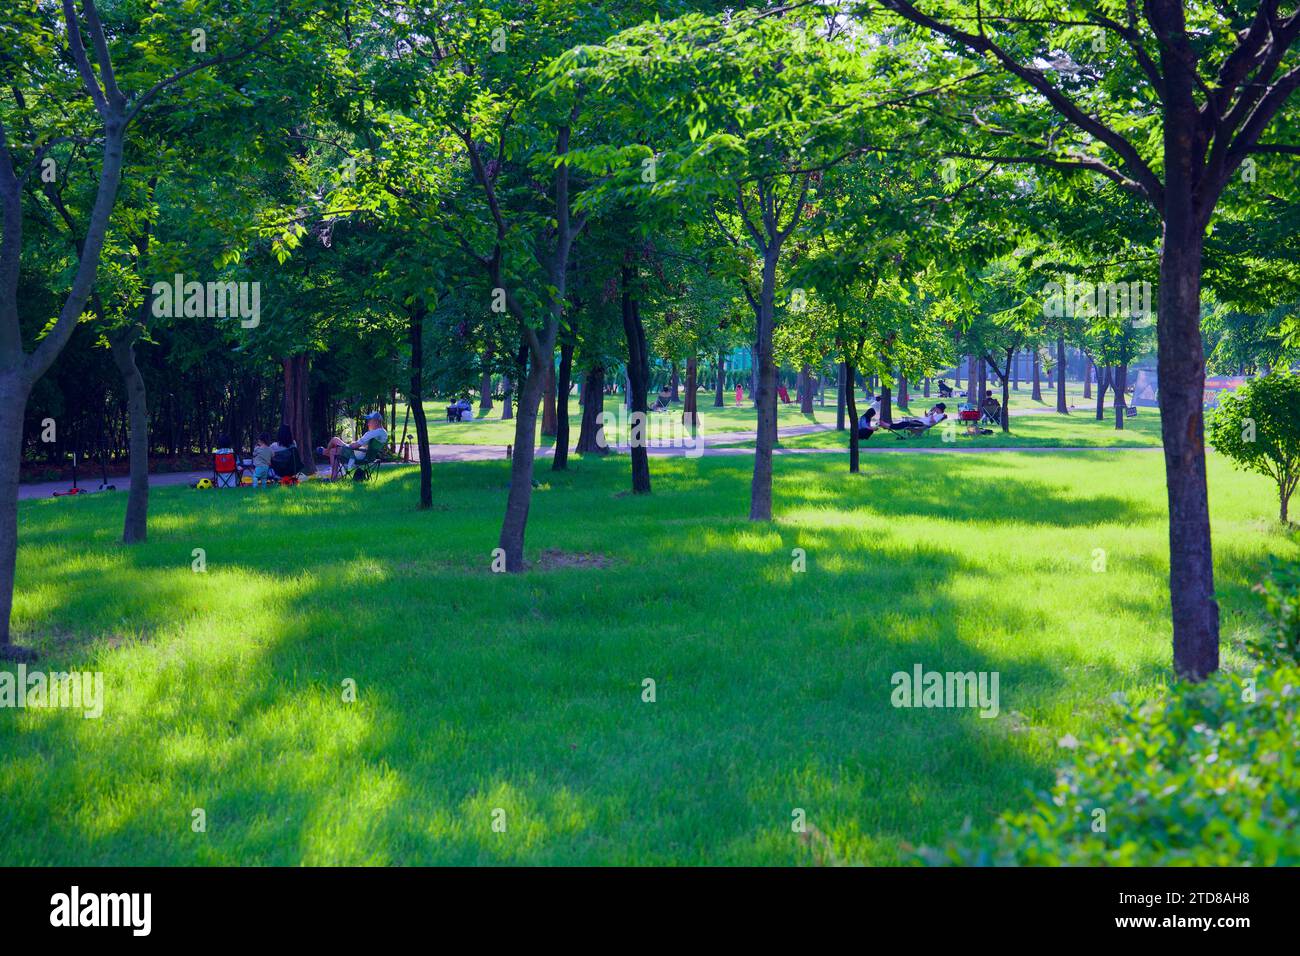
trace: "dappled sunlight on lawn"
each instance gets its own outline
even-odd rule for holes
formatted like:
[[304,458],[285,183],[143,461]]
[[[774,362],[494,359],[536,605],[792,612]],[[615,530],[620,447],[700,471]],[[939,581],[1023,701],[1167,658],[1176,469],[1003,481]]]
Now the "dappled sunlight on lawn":
[[[1108,695],[1165,681],[1169,662],[1163,471],[1159,456],[1086,454],[967,457],[876,456],[854,477],[837,456],[777,459],[773,524],[747,522],[750,461],[653,459],[654,495],[628,495],[627,459],[580,459],[567,474],[538,470],[549,488],[533,498],[526,574],[490,574],[508,476],[504,461],[436,468],[433,512],[417,511],[415,469],[390,470],[374,483],[303,486],[254,494],[155,488],[150,542],[127,549],[116,542],[125,495],[75,503],[77,510],[24,502],[15,623],[53,668],[103,669],[106,711],[99,721],[62,711],[0,712],[0,840],[7,862],[295,863],[902,862],[907,847],[988,819],[1052,776],[1058,738],[1097,727]],[[1300,554],[1296,540],[1258,522],[1266,484],[1210,460],[1225,637],[1259,626],[1249,589],[1266,554]],[[1000,674],[1000,716],[985,720],[969,710],[894,708],[889,677],[915,667]],[[601,557],[595,566],[540,565],[542,550]],[[791,832],[793,809],[803,807],[815,833]],[[194,809],[206,811],[206,833],[191,831]],[[207,571],[192,571],[193,548],[204,548]],[[656,682],[656,702],[642,702],[643,680]],[[491,829],[499,809],[511,838]]]

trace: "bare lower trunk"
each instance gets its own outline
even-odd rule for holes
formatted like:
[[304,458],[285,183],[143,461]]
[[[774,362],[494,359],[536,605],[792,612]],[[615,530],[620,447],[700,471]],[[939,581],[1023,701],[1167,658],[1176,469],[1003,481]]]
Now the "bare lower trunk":
[[557,434],[558,423],[556,401],[556,389],[557,385],[554,364],[554,359],[552,355],[550,361],[543,367],[543,400],[541,422],[541,435],[554,438]]
[[860,465],[860,442],[858,432],[858,419],[855,390],[852,385],[855,372],[852,363],[847,362],[842,367],[846,370],[845,378],[849,385],[842,391],[850,420],[849,469],[850,473],[858,473]]
[[882,386],[880,392],[880,421],[893,421],[892,393],[890,387]]
[[1179,676],[1195,681],[1203,679],[1219,667],[1219,609],[1214,596],[1212,552],[1205,461],[1203,409],[1204,359],[1200,328],[1200,281],[1202,229],[1189,209],[1190,201],[1174,198],[1167,209],[1158,301],[1158,368],[1162,433],[1170,523],[1170,584],[1173,626],[1174,667]]
[[284,383],[283,420],[290,428],[304,463],[311,473],[315,470],[310,421],[309,382],[309,360],[306,354],[288,356],[283,361]]
[[1091,357],[1087,357],[1085,369],[1083,395],[1084,399],[1091,399],[1092,395],[1092,377],[1094,366]]
[[552,467],[554,471],[567,470],[567,464],[570,428],[569,429],[568,397],[571,385],[574,345],[572,341],[566,341],[561,347],[561,359],[556,388],[556,437]]
[[679,366],[676,361],[672,361],[671,366],[670,387],[671,393],[669,402],[676,403],[680,401],[680,383]]
[[603,411],[604,397],[604,368],[598,364],[587,371],[582,389],[583,397],[582,407],[583,411],[576,451],[581,454],[596,453],[604,454],[608,451],[607,445],[602,445],[601,441],[600,416]]
[[504,551],[506,570],[511,573],[524,571],[524,540],[531,500],[538,412],[543,388],[544,371],[531,362],[520,389],[515,428],[513,454],[511,460],[511,480],[505,516],[499,538],[499,547]]
[[423,301],[418,301],[411,310],[409,331],[411,355],[409,400],[416,427],[420,471],[419,508],[423,510],[432,508],[431,483],[432,471],[427,422],[423,405],[422,375],[423,369],[423,322],[428,309]]
[[503,402],[501,420],[509,420],[513,418],[513,382],[510,376],[503,376]]
[[1096,420],[1101,421],[1104,419],[1104,409],[1105,395],[1110,383],[1112,373],[1110,368],[1099,366],[1097,370],[1098,374],[1096,397]]
[[1121,362],[1116,368],[1114,389],[1115,389],[1114,407],[1115,413],[1115,429],[1123,430],[1125,426],[1126,396],[1127,362]]
[[643,323],[639,311],[639,303],[632,293],[632,268],[625,264],[622,271],[622,294],[621,311],[628,356],[627,370],[628,386],[629,429],[638,419],[642,430],[641,440],[634,441],[629,438],[633,494],[646,494],[651,492],[651,483],[646,442],[649,417],[647,397],[649,386],[649,358]]
[[1041,383],[1041,361],[1039,353],[1036,349],[1033,356],[1032,369],[1032,384],[1031,399],[1038,402],[1042,402]]
[[492,380],[491,367],[493,356],[493,348],[489,345],[485,350],[483,358],[483,369],[480,382],[480,390],[479,411],[480,415],[484,415],[493,409]]
[[719,351],[717,358],[717,373],[714,400],[714,406],[719,408],[724,407],[725,377],[725,352]]
[[1062,414],[1069,414],[1066,392],[1066,363],[1065,340],[1064,333],[1058,335],[1056,353],[1057,357],[1056,366],[1057,372],[1056,379],[1057,413]]
[[775,312],[774,305],[777,263],[779,256],[779,246],[770,246],[765,254],[756,320],[757,386],[756,400],[757,424],[753,477],[751,483],[750,521],[770,521],[772,517],[772,503],[773,451],[777,440],[777,367],[774,360],[773,345]]
[[139,327],[134,325],[108,335],[110,354],[123,380],[127,397],[129,464],[129,487],[122,539],[123,543],[130,544],[147,540],[149,481],[148,473],[149,421],[147,398],[144,379],[135,361],[134,347],[139,335]]
[[845,422],[847,379],[845,363],[841,362],[837,367],[837,383],[836,426],[837,430],[844,430]]
[[813,414],[812,376],[809,368],[806,364],[800,369],[798,386],[800,402],[800,410],[802,414],[809,415]]
[[698,407],[698,364],[696,356],[691,355],[686,362],[686,371],[682,421],[685,426],[693,432],[699,426]]
[[906,409],[910,407],[910,400],[907,376],[900,374],[899,379],[897,404],[900,409]]
[[0,660],[17,661],[34,659],[32,650],[12,644],[10,627],[15,581],[17,544],[17,501],[22,444],[24,412],[30,388],[19,376],[12,374],[0,376]]

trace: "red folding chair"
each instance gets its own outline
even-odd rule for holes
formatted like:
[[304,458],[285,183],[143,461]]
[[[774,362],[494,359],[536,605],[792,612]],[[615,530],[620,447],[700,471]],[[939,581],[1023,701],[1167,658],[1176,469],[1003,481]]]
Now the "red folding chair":
[[216,452],[213,460],[214,486],[218,488],[227,487],[237,487],[239,482],[239,468],[236,455],[232,452]]

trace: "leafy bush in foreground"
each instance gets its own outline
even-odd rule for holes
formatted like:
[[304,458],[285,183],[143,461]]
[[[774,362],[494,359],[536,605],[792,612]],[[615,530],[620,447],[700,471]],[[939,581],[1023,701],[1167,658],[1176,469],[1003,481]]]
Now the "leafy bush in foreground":
[[926,862],[972,865],[1294,865],[1300,863],[1300,668],[1293,664],[1247,677],[1220,673],[1202,684],[1176,684],[1162,700],[1148,702],[1125,713],[1118,734],[1081,745],[1049,793],[1039,795],[1028,812],[1003,815],[989,836],[970,835],[945,849],[921,851]]
[[1273,623],[1252,646],[1252,651],[1268,666],[1291,664],[1300,665],[1300,566],[1275,560],[1268,575],[1255,589],[1264,596],[1265,608]]

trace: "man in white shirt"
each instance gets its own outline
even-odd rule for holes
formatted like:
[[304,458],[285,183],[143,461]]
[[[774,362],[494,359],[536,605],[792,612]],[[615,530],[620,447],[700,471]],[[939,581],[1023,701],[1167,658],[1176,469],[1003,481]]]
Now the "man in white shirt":
[[367,430],[353,442],[347,442],[337,437],[331,438],[327,444],[316,449],[317,454],[330,460],[330,479],[338,477],[339,472],[347,467],[347,463],[366,460],[369,443],[373,440],[378,440],[381,446],[386,446],[388,439],[388,433],[384,426],[383,415],[375,410],[365,416]]

